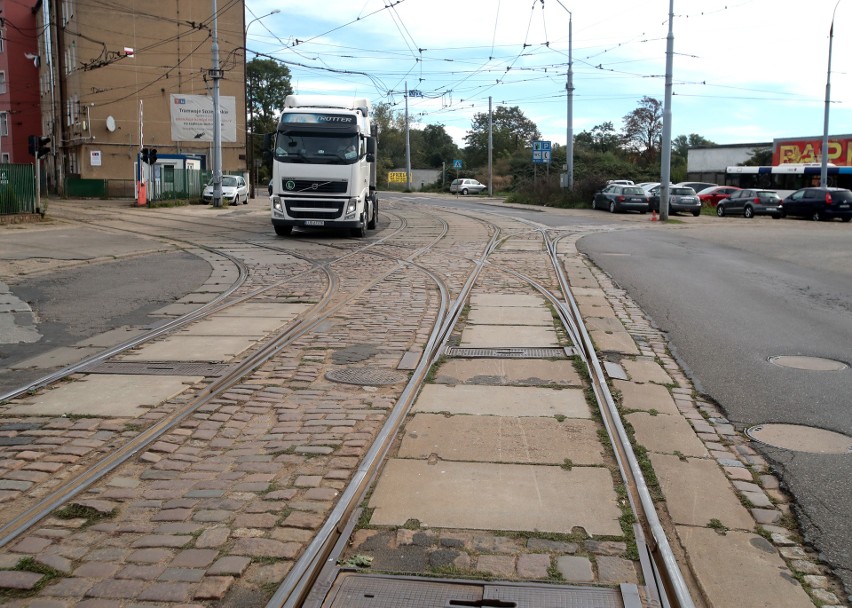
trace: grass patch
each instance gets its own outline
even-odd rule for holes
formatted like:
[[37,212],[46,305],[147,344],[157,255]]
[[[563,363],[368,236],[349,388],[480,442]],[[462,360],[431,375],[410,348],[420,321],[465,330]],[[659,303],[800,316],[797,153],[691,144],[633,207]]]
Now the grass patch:
[[566,458],[560,466],[563,470],[571,471],[574,465],[573,464],[572,460],[568,458]]
[[560,414],[558,414],[553,417],[559,422],[564,422],[567,418],[567,416]]
[[724,535],[729,529],[717,518],[712,518],[708,523],[706,527],[710,528],[714,530],[719,534]]
[[82,527],[87,527],[106,519],[110,519],[114,517],[118,514],[118,508],[113,509],[107,513],[99,511],[91,507],[85,506],[76,503],[72,503],[54,512],[55,517],[66,520],[71,519],[82,519],[86,520]]
[[190,204],[187,200],[176,199],[174,200],[169,200],[151,201],[147,204],[149,208],[167,208],[187,206]]

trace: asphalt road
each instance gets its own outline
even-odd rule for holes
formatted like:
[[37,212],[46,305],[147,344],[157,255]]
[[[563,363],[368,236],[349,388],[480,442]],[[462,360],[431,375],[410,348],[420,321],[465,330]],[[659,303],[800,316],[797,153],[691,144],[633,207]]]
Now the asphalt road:
[[178,299],[204,282],[210,274],[210,265],[199,257],[183,252],[166,252],[93,265],[86,265],[44,274],[8,286],[13,295],[30,305],[36,319],[37,340],[29,343],[6,344],[0,339],[0,393],[15,389],[49,373],[43,369],[10,370],[9,367],[58,347],[70,346],[85,338],[123,326],[141,327],[162,322],[162,317],[151,317],[150,313]]
[[[671,226],[589,235],[580,240],[577,247],[613,278],[668,335],[674,352],[693,378],[697,389],[718,402],[734,424],[743,429],[762,423],[785,423],[811,426],[852,435],[852,371],[809,371],[779,367],[768,361],[775,355],[806,355],[852,363],[852,266],[849,262],[852,228],[838,222],[821,224],[797,220],[727,219],[695,226]],[[774,466],[795,500],[806,537],[837,570],[849,594],[852,590],[852,454],[822,455],[756,445]]]

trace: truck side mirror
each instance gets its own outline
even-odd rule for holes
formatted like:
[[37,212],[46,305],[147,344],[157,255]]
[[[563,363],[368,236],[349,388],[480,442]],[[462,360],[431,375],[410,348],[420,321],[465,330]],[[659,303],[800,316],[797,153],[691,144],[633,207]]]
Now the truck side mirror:
[[376,142],[376,138],[372,137],[366,137],[367,145],[367,151],[368,155],[373,154],[371,155],[375,156],[377,148]]
[[365,157],[365,158],[368,163],[372,163],[375,162],[375,155],[371,153],[367,153]]

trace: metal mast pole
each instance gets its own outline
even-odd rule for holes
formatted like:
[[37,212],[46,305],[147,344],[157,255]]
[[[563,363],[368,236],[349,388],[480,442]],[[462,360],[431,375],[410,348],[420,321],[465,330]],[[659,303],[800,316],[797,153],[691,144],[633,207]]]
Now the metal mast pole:
[[209,74],[213,81],[213,124],[214,128],[213,135],[213,207],[222,207],[222,169],[221,146],[221,124],[219,90],[219,81],[222,76],[222,70],[220,69],[219,58],[217,0],[212,0],[212,67]]
[[821,160],[820,187],[827,187],[827,170],[829,151],[829,142],[828,144],[829,130],[830,82],[833,34],[833,29],[836,10],[840,0],[837,0],[832,16],[829,39],[828,66],[825,92],[824,125],[821,152]]
[[662,141],[661,146],[661,176],[660,199],[660,221],[666,221],[669,217],[669,198],[671,175],[671,130],[672,114],[671,110],[672,96],[673,48],[673,0],[669,0],[669,16],[666,57],[665,93],[664,104]]
[[408,93],[407,81],[405,87],[405,135],[406,157],[406,190],[411,191],[411,165],[410,142],[409,122],[408,101]]
[[493,159],[493,125],[492,102],[492,97],[489,95],[488,142],[488,186],[489,196],[493,196],[493,167],[492,163]]
[[565,186],[569,191],[573,191],[574,177],[574,153],[573,130],[573,98],[574,88],[573,84],[572,31],[572,25],[573,15],[571,11],[567,9],[561,1],[556,0],[569,15],[569,26],[568,30],[569,38],[569,56],[568,69],[566,79],[567,103],[567,122],[566,145],[566,181]]

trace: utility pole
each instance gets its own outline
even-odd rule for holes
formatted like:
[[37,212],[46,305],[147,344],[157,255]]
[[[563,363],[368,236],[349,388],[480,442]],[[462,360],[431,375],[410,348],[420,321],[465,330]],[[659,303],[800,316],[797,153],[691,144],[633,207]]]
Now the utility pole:
[[566,175],[565,186],[569,191],[573,191],[574,179],[574,153],[573,130],[573,96],[574,92],[573,79],[572,36],[572,22],[573,16],[572,12],[565,7],[561,0],[556,0],[569,15],[568,41],[569,39],[568,67],[566,79],[567,102],[566,119],[567,124],[566,143]]
[[672,101],[673,57],[673,0],[669,0],[669,17],[667,41],[664,108],[663,119],[663,128],[661,148],[661,176],[660,199],[660,221],[666,221],[669,217],[669,199],[671,175],[671,124],[672,118],[671,105]]
[[489,196],[493,196],[493,174],[492,159],[493,137],[493,126],[492,103],[492,97],[489,95],[488,144],[488,186]]
[[411,165],[410,142],[409,120],[408,101],[409,92],[408,88],[406,80],[405,89],[405,135],[406,157],[406,176],[407,183],[406,188],[409,192],[411,189]]
[[829,118],[831,65],[832,53],[833,29],[836,10],[840,0],[837,0],[832,16],[829,39],[828,66],[825,93],[824,121],[823,136],[821,150],[821,163],[820,186],[825,188],[828,184],[827,175],[827,170],[829,151],[829,144],[828,140],[829,134]]
[[221,124],[219,90],[219,80],[223,77],[219,62],[218,27],[218,17],[217,0],[212,0],[212,67],[208,73],[213,81],[213,118],[214,122],[213,141],[213,207],[222,207],[222,169],[221,146]]

